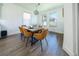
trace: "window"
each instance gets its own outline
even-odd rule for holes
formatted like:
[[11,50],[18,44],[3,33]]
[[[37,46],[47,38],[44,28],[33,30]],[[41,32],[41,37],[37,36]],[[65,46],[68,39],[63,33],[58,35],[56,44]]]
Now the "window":
[[47,26],[47,16],[45,14],[43,17],[42,15],[42,20],[43,24],[41,25],[46,26]]
[[30,13],[24,13],[23,16],[23,25],[29,26],[30,25],[31,15]]
[[58,13],[56,12],[52,12],[54,13],[50,13],[49,16],[49,25],[50,27],[55,26],[56,26],[56,24],[58,17]]
[[32,15],[31,25],[34,26],[36,26],[38,23],[38,15]]

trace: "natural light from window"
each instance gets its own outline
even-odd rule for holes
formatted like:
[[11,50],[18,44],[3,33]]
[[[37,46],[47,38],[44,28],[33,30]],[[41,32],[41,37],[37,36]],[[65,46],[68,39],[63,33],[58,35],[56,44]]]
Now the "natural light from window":
[[23,16],[23,25],[29,26],[30,25],[31,15],[30,13],[24,13]]

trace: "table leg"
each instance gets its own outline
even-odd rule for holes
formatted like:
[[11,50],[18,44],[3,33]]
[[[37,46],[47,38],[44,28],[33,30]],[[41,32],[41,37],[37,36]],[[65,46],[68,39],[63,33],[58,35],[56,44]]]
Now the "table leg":
[[31,45],[32,47],[33,41],[33,35],[32,38]]

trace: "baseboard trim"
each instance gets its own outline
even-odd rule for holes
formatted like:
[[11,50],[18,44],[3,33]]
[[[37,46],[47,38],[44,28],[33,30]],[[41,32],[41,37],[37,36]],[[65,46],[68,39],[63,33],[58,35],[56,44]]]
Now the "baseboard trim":
[[11,33],[7,35],[9,36],[14,35],[19,33],[21,32],[14,32],[16,33]]
[[63,47],[63,49],[68,55],[73,56],[74,56],[74,53],[72,52],[67,48]]
[[48,31],[50,32],[58,34],[63,34],[61,35],[65,34],[60,32]]

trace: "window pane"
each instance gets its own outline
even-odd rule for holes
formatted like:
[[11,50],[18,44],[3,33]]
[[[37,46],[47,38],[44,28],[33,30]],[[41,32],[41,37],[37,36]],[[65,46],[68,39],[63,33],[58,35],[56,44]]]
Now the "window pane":
[[45,20],[43,24],[45,27],[47,24],[47,22]]
[[28,13],[24,13],[23,16],[23,25],[30,26],[31,16],[32,15]]
[[49,26],[56,26],[56,23],[58,19],[58,13],[57,12],[53,12],[49,14]]
[[31,18],[31,14],[27,13],[24,13],[23,17],[25,18],[23,19],[29,20]]
[[43,26],[47,26],[47,17],[48,16],[44,15],[42,16]]

